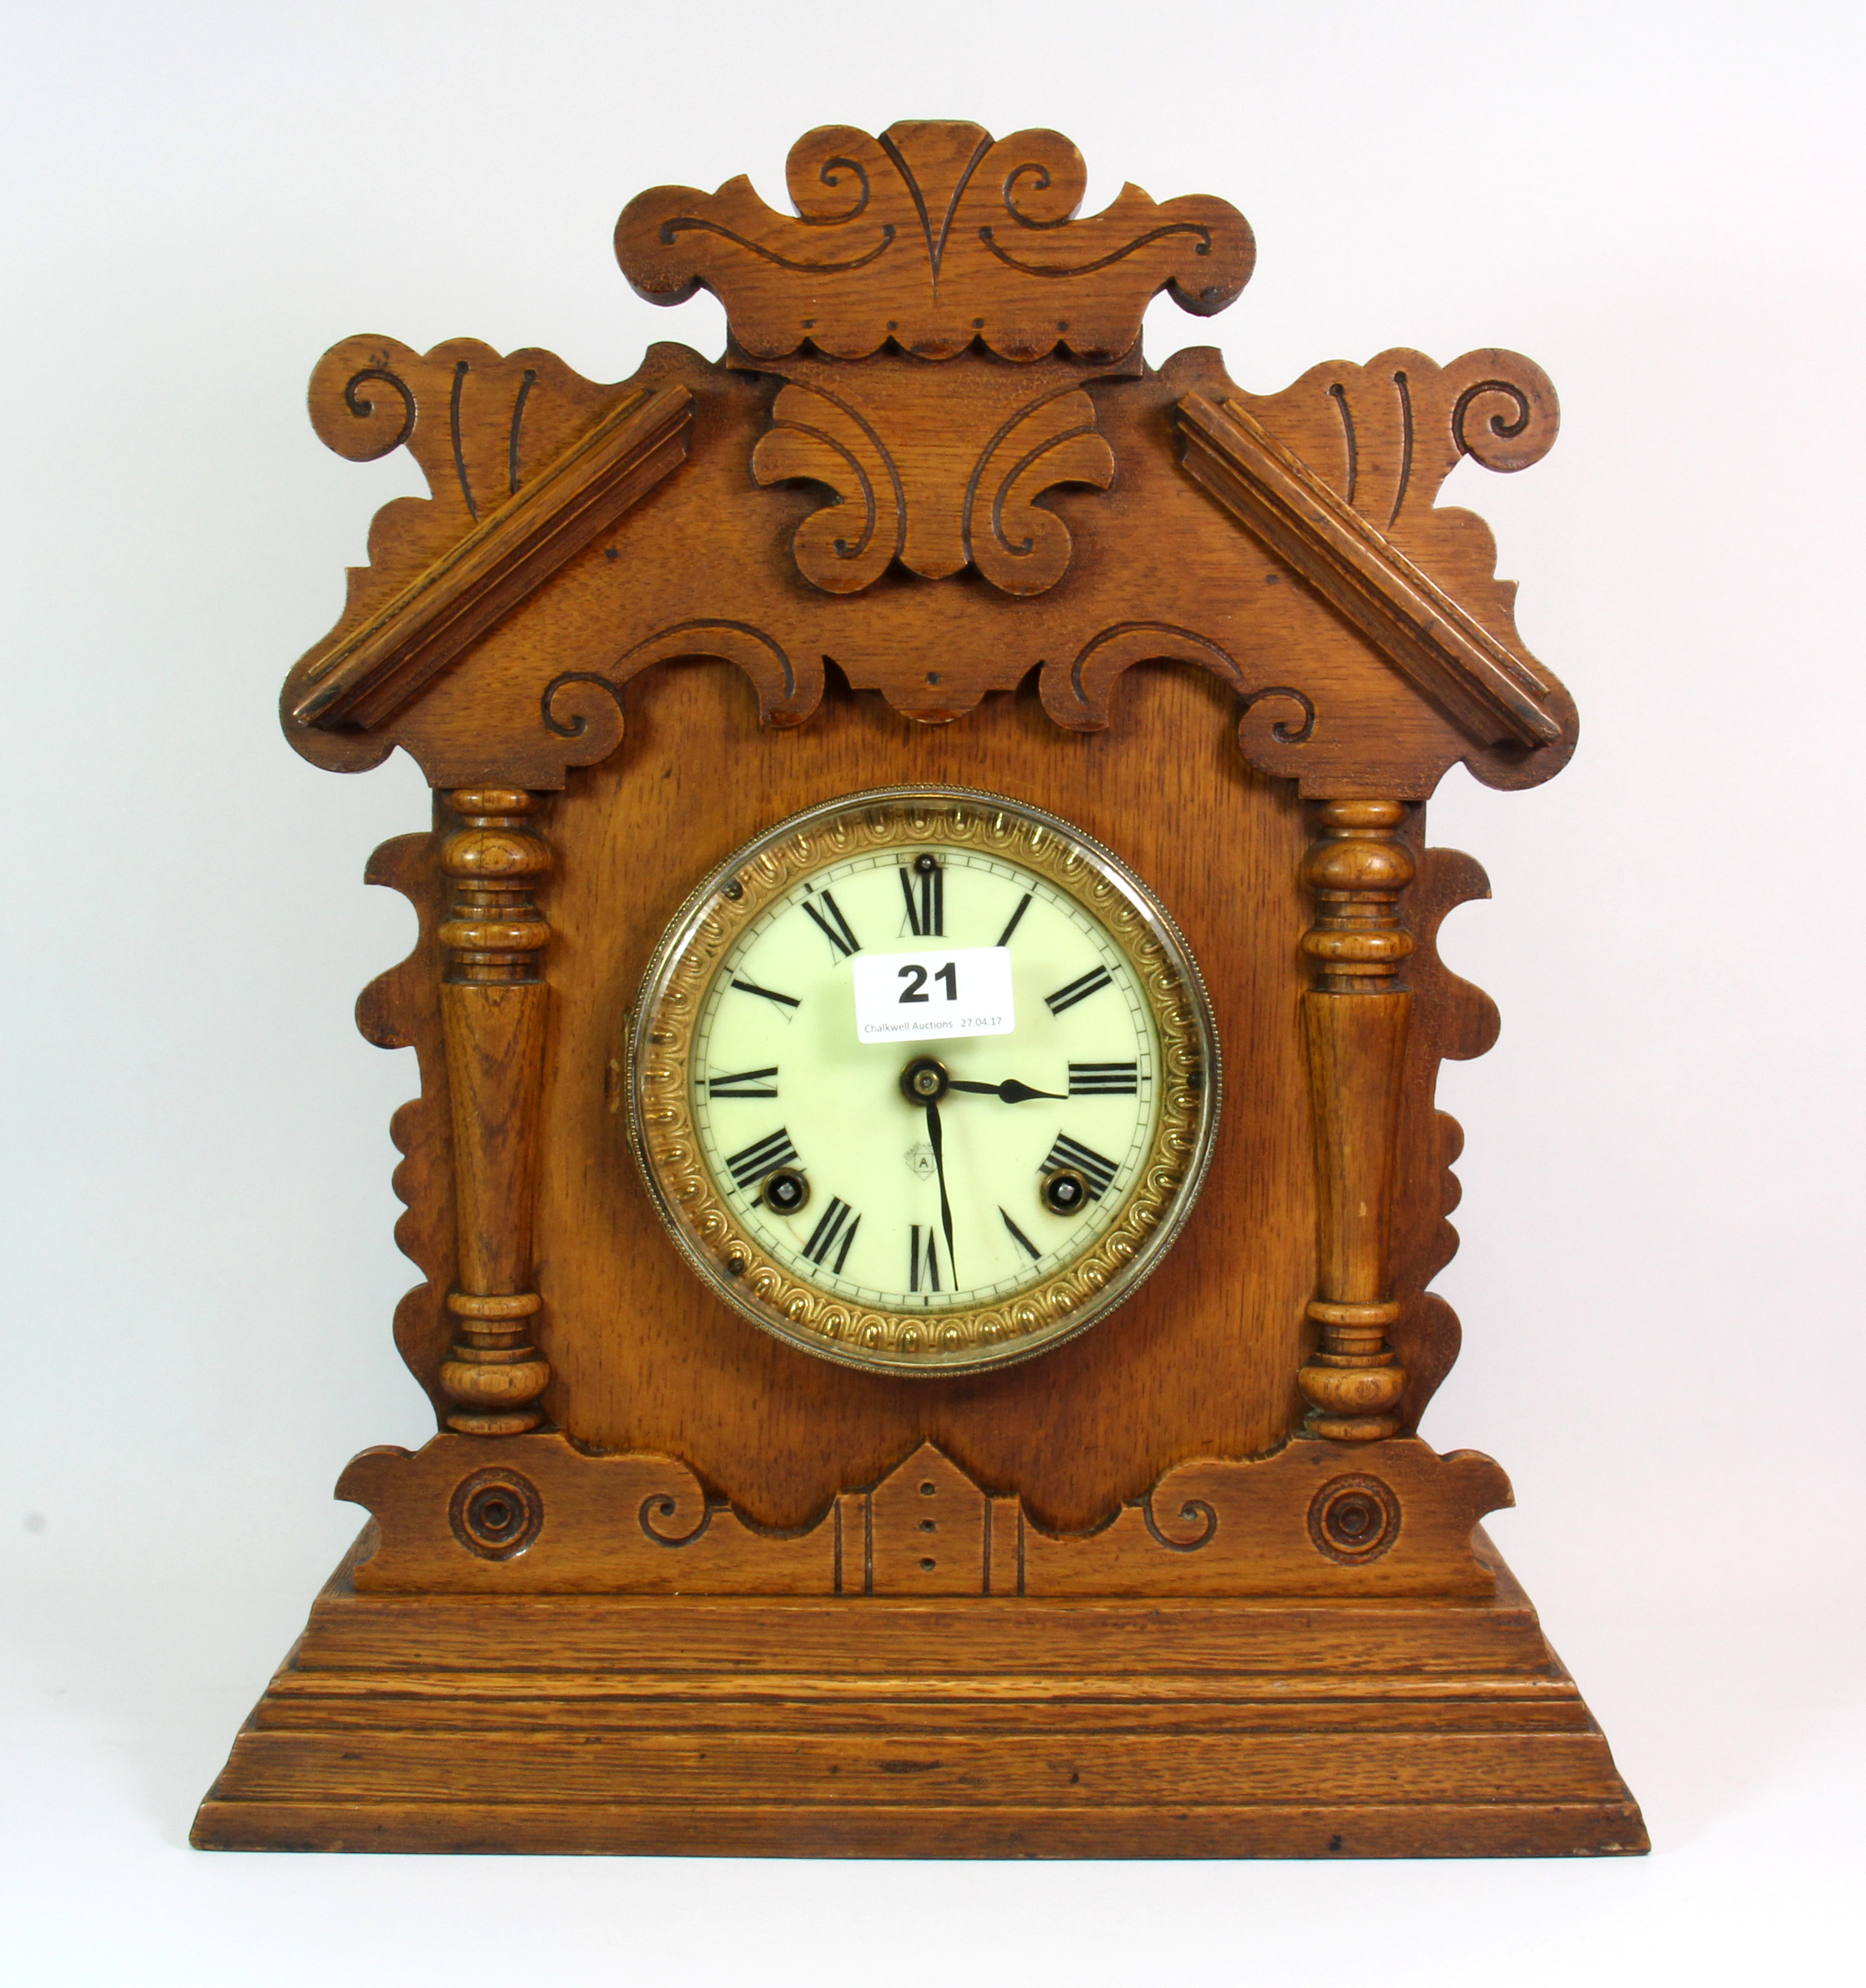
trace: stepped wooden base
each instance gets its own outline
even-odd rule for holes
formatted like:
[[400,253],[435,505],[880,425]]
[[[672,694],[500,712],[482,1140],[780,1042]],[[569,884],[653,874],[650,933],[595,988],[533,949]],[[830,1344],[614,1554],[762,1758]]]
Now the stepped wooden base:
[[253,1712],[197,1819],[193,1840],[201,1848],[864,1857],[1154,1857],[1624,1854],[1648,1848],[1643,1823],[1600,1731],[1506,1568],[1494,1598],[1303,1601],[546,1595],[513,1598],[357,1593],[347,1560],[317,1600],[307,1630]]

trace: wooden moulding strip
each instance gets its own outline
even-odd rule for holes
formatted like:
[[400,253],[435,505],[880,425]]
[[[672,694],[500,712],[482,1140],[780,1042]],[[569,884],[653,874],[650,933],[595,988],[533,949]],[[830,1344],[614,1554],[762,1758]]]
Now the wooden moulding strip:
[[1593,1734],[1594,1725],[1578,1695],[1538,1702],[1520,1696],[1401,1697],[1370,1692],[1331,1702],[1239,1698],[1147,1704],[1057,1699],[931,1700],[886,1692],[868,1700],[816,1700],[803,1692],[789,1697],[607,1699],[541,1696],[524,1699],[482,1696],[468,1687],[449,1697],[381,1693],[374,1697],[297,1697],[273,1692],[255,1709],[248,1732],[274,1734],[379,1736],[387,1724],[401,1735],[459,1733],[553,1736],[574,1731],[592,1746],[600,1738],[639,1738],[651,1731],[671,1741],[682,1736],[734,1745],[754,1736],[854,1740],[881,1727],[904,1740],[918,1736],[999,1742],[1021,1735],[1097,1744],[1165,1735],[1198,1743],[1213,1736],[1360,1736],[1374,1719],[1386,1734]]
[[838,1811],[738,1803],[696,1809],[686,1804],[346,1803],[208,1800],[202,1807],[192,1840],[201,1848],[427,1852],[950,1858],[1327,1858],[1628,1854],[1646,1848],[1645,1831],[1631,1801],[1516,1802],[1493,1798],[1467,1802],[1300,1802],[1062,1809],[1007,1805],[989,1811],[906,1804]]
[[1543,703],[1549,687],[1235,400],[1219,405],[1195,392],[1178,403],[1177,421],[1185,441],[1185,469],[1481,743],[1542,747],[1560,738],[1561,725]]
[[485,1727],[425,1730],[397,1726],[243,1731],[213,1793],[221,1801],[319,1798],[363,1802],[502,1802],[526,1785],[562,1802],[732,1804],[755,1788],[762,1800],[800,1809],[887,1807],[906,1775],[928,1804],[977,1811],[1002,1807],[1222,1806],[1246,1792],[1251,1801],[1283,1804],[1320,1797],[1339,1802],[1620,1800],[1626,1792],[1597,1730],[1393,1730],[1375,1705],[1354,1729],[1243,1732],[1212,1723],[1197,1730],[1051,1730],[1035,1746],[1026,1732],[928,1726],[820,1731],[803,1720],[784,1730]]
[[816,1711],[845,1703],[860,1707],[885,1701],[921,1706],[1004,1707],[1070,1705],[1096,1710],[1272,1705],[1313,1709],[1378,1698],[1385,1703],[1579,1706],[1578,1690],[1566,1673],[1343,1675],[1307,1672],[1283,1676],[1177,1672],[1046,1678],[1026,1673],[922,1675],[766,1673],[749,1677],[741,1671],[666,1672],[474,1670],[469,1672],[378,1669],[281,1671],[268,1689],[269,1706],[302,1702],[330,1712],[349,1700],[394,1699],[406,1716],[426,1702],[583,1706],[808,1704]]
[[1032,1678],[1148,1669],[1233,1678],[1317,1672],[1339,1678],[1379,1676],[1397,1669],[1442,1675],[1532,1673],[1550,1661],[1533,1609],[1483,1604],[1330,1603],[1276,1607],[1224,1603],[1055,1604],[981,1601],[941,1608],[911,1602],[863,1600],[858,1609],[838,1598],[793,1604],[757,1598],[532,1597],[507,1600],[369,1596],[322,1600],[296,1653],[298,1671],[415,1668],[424,1672],[509,1666],[516,1649],[548,1650],[549,1667],[581,1672],[604,1668],[677,1679],[709,1671],[734,1671],[746,1679],[844,1662],[859,1648],[864,1671],[898,1677],[949,1672],[953,1649],[964,1649],[971,1672]]
[[684,385],[644,387],[619,403],[532,480],[311,667],[290,715],[300,725],[373,728],[403,708],[431,678],[457,659],[683,461],[689,448],[693,397]]

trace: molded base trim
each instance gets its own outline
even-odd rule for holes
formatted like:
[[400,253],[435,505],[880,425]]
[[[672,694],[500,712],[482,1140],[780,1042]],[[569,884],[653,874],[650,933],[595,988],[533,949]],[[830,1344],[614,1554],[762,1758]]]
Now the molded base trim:
[[200,1848],[350,1851],[877,1857],[1269,1857],[1628,1854],[1648,1848],[1643,1824],[1599,1729],[1501,1561],[1495,1598],[1074,1600],[358,1594],[346,1561],[317,1600],[309,1627],[245,1726],[196,1821]]

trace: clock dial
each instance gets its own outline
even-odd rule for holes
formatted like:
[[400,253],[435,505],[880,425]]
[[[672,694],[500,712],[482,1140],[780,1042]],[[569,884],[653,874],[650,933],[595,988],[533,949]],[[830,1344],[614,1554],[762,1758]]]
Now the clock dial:
[[852,796],[778,826],[698,891],[661,944],[637,1012],[631,1094],[637,1146],[658,1206],[688,1256],[732,1305],[793,1343],[846,1363],[917,1373],[975,1371],[1029,1357],[1102,1317],[1144,1277],[1189,1210],[1209,1152],[1217,1101],[1215,1045],[1198,974],[1165,913],[1110,855],[1054,817],[995,796],[925,788]]

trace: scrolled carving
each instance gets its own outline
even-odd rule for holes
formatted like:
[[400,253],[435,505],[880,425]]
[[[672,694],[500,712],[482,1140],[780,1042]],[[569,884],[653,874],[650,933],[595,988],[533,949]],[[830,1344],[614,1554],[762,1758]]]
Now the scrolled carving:
[[783,388],[773,407],[773,427],[759,442],[753,453],[753,472],[761,485],[797,478],[822,483],[838,493],[837,502],[803,518],[793,538],[793,550],[799,572],[827,593],[844,594],[860,591],[876,580],[904,548],[907,509],[899,469],[872,423],[843,397],[820,385],[792,384]]
[[637,1522],[643,1535],[658,1546],[674,1550],[692,1545],[706,1533],[714,1516],[712,1505],[702,1502],[700,1517],[686,1532],[672,1536],[659,1530],[654,1521],[672,1520],[676,1517],[679,1502],[674,1495],[664,1492],[651,1494],[642,1500],[637,1510]]
[[1058,658],[1044,664],[1039,679],[1039,693],[1046,711],[1056,724],[1079,732],[1100,729],[1110,724],[1114,689],[1122,674],[1138,663],[1164,661],[1186,662],[1209,671],[1242,693],[1236,732],[1239,750],[1251,764],[1286,776],[1300,773],[1301,749],[1313,738],[1318,715],[1313,701],[1301,689],[1284,684],[1251,688],[1244,668],[1224,646],[1197,630],[1165,621],[1134,621],[1114,624],[1091,637],[1067,663]]
[[1059,659],[1044,664],[1039,690],[1045,709],[1055,722],[1071,730],[1086,731],[1104,729],[1110,721],[1110,703],[1114,685],[1125,670],[1143,661],[1181,660],[1210,671],[1242,691],[1246,681],[1242,668],[1221,644],[1192,629],[1164,621],[1134,621],[1114,623],[1088,639],[1067,664]]
[[1533,465],[1553,447],[1559,427],[1559,404],[1554,387],[1540,367],[1520,353],[1493,347],[1468,352],[1443,367],[1411,348],[1393,348],[1361,364],[1333,362],[1312,368],[1293,385],[1272,396],[1236,391],[1232,397],[1360,514],[1384,532],[1430,508],[1445,478],[1466,454],[1489,469],[1508,474]]
[[772,408],[772,426],[755,447],[752,471],[760,484],[807,479],[836,492],[836,502],[806,516],[793,534],[793,550],[799,572],[827,593],[849,595],[870,586],[895,561],[927,579],[950,576],[971,565],[1000,590],[1025,598],[1051,588],[1067,571],[1074,547],[1064,521],[1036,500],[1063,483],[1107,489],[1115,468],[1078,365],[1041,364],[1015,369],[986,363],[942,371],[884,357],[858,370],[820,361],[793,361]]
[[620,743],[625,728],[625,717],[618,687],[594,671],[570,671],[553,678],[540,695],[540,716],[546,728],[559,738],[582,741],[582,746],[569,763],[590,765],[607,757]]
[[509,1469],[497,1467],[479,1470],[463,1479],[455,1487],[448,1504],[449,1523],[455,1537],[468,1551],[482,1559],[505,1562],[522,1555],[536,1540],[543,1523],[543,1499],[536,1486],[526,1475]]
[[1317,1551],[1341,1565],[1366,1564],[1391,1550],[1398,1538],[1401,1524],[1401,1507],[1396,1493],[1386,1482],[1368,1475],[1345,1475],[1330,1479],[1315,1493],[1307,1515],[1309,1534]]
[[1060,134],[1034,130],[1017,135],[1030,149],[1005,172],[999,182],[999,194],[1005,211],[1018,225],[1033,231],[1063,227],[1077,212],[1087,188],[1086,167],[1078,149],[1066,140],[1049,146],[1043,140],[1059,138]]
[[1344,1472],[1332,1445],[1296,1440],[1255,1456],[1183,1462],[1087,1531],[1053,1532],[1014,1496],[987,1496],[967,1472],[927,1441],[869,1484],[840,1490],[827,1510],[802,1529],[767,1530],[666,1455],[586,1449],[553,1432],[518,1438],[505,1464],[482,1469],[483,1442],[443,1435],[417,1454],[385,1446],[366,1452],[346,1469],[337,1495],[369,1506],[380,1528],[374,1553],[356,1569],[358,1589],[377,1591],[857,1597],[922,1594],[1056,1598],[1127,1596],[1487,1596],[1496,1590],[1495,1568],[1474,1549],[1472,1527],[1485,1513],[1513,1502],[1507,1478],[1492,1461],[1468,1450],[1438,1456],[1416,1438],[1398,1438],[1378,1452],[1378,1472]]
[[870,175],[858,155],[873,144],[867,134],[854,127],[829,126],[817,128],[795,143],[786,161],[786,189],[799,215],[816,225],[833,225],[858,219],[866,212],[874,194]]
[[[1184,468],[1353,625],[1475,740],[1536,750],[1562,741],[1563,726],[1551,687],[1521,655],[1447,593],[1365,515],[1364,496],[1352,505],[1238,396],[1217,405],[1195,392],[1181,401],[1176,414],[1185,444]],[[1413,431],[1407,426],[1405,444],[1409,460]],[[1404,480],[1392,515],[1404,500]]]
[[716,657],[735,664],[751,679],[759,697],[761,723],[776,729],[800,724],[816,709],[823,694],[823,677],[820,656],[792,657],[772,635],[746,622],[701,617],[671,624],[634,643],[617,661],[614,682],[617,687],[655,663],[685,656]]
[[[507,414],[495,404],[491,437],[465,421],[462,390],[473,363],[461,355],[448,373],[444,440],[438,442],[417,384],[416,425],[408,441],[437,493],[432,505],[409,506],[421,516],[407,544],[371,543],[372,566],[339,627],[296,664],[284,695],[289,721],[303,726],[372,729],[396,714],[436,675],[458,660],[686,458],[693,397],[682,385],[634,385],[608,394],[609,405],[587,421],[590,400],[600,394],[548,355],[533,354],[539,363],[519,367]],[[333,447],[347,446],[356,376],[348,372],[355,340],[326,353],[313,378],[313,419]],[[526,413],[545,370],[584,390],[564,394],[534,421]],[[528,466],[521,462],[521,436],[566,440],[566,445]],[[489,492],[472,465],[474,433],[492,443]],[[439,374],[433,353],[409,370],[432,379]],[[418,549],[426,564],[411,572],[397,556]],[[454,471],[454,491],[439,478],[438,450]],[[380,435],[359,445],[378,455],[390,444]],[[439,355],[486,349],[457,340]]]
[[710,194],[681,186],[654,188],[631,201],[617,225],[617,256],[633,286],[652,303],[678,304],[704,286],[721,296],[740,348],[759,359],[782,359],[807,345],[835,359],[866,357],[890,341],[922,358],[948,359],[979,341],[1000,357],[1026,362],[1065,347],[1083,359],[1119,357],[1134,346],[1146,303],[1163,289],[1185,310],[1208,316],[1232,303],[1251,273],[1255,244],[1245,219],[1225,201],[1193,196],[1159,204],[1131,184],[1102,215],[1077,218],[1087,176],[1077,148],[1054,130],[1028,130],[996,142],[976,124],[938,121],[897,123],[877,138],[848,126],[821,127],[793,147],[786,176],[796,216],[774,213],[741,175]]
[[1096,430],[1094,407],[1087,393],[1078,390],[1043,395],[1016,411],[985,445],[967,484],[962,527],[965,549],[982,575],[1002,591],[1023,598],[1045,591],[1062,577],[1073,553],[1072,538],[1061,518],[1034,502],[1044,491],[1065,482],[1106,489],[1113,481],[1115,465],[1110,445]]
[[1553,445],[1559,426],[1559,407],[1553,384],[1539,367],[1517,353],[1490,351],[1469,353],[1448,365],[1436,382],[1441,399],[1455,392],[1447,418],[1456,447],[1490,470],[1510,474],[1538,462]]
[[1154,1514],[1152,1497],[1141,1502],[1141,1508],[1147,1531],[1155,1543],[1171,1551],[1184,1554],[1196,1551],[1209,1544],[1218,1531],[1218,1514],[1212,1505],[1203,1499],[1188,1499],[1182,1503],[1176,1516],[1181,1523],[1198,1525],[1199,1530],[1189,1539],[1178,1540],[1161,1530]]
[[476,340],[452,339],[423,354],[394,339],[363,334],[343,340],[326,352],[313,371],[307,401],[313,428],[328,448],[353,462],[376,460],[406,445],[419,461],[436,497],[460,509],[470,524],[513,496],[626,390],[586,381],[551,353],[531,349],[505,356]]
[[[380,362],[359,368],[344,384],[342,401],[361,427],[345,431],[338,427],[333,434],[325,438],[333,450],[351,461],[376,460],[406,443],[413,433],[417,418],[416,396],[404,378],[389,368],[386,351]],[[384,387],[397,397],[397,408],[392,411],[380,394]],[[364,397],[368,389],[377,389],[374,397]]]
[[[1280,746],[1296,746],[1307,743],[1314,734],[1317,712],[1312,700],[1301,690],[1286,685],[1270,685],[1247,695],[1242,701],[1238,727],[1239,747],[1247,758],[1255,757],[1253,749],[1266,727],[1270,739]],[[1258,705],[1277,701],[1293,705],[1302,713],[1300,722],[1268,713],[1254,716]]]

